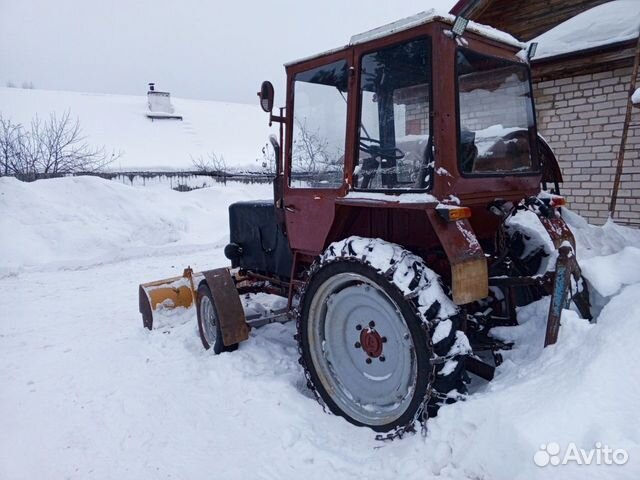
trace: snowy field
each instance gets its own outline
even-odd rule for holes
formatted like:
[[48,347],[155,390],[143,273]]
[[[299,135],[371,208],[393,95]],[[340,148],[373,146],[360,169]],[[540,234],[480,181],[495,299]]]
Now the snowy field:
[[[373,432],[324,413],[306,389],[293,338],[294,326],[274,324],[255,331],[236,353],[214,356],[202,349],[194,318],[176,315],[169,327],[151,331],[143,330],[137,303],[138,283],[179,274],[187,264],[199,270],[227,264],[221,251],[227,240],[227,205],[241,199],[271,197],[270,186],[229,185],[182,193],[164,189],[144,189],[93,178],[79,177],[24,183],[0,177],[0,381],[0,479],[232,479],[261,478],[492,479],[640,479],[640,381],[637,373],[640,362],[640,232],[608,224],[603,227],[588,226],[580,217],[566,213],[578,240],[578,254],[600,312],[594,325],[565,310],[559,343],[542,350],[546,299],[519,310],[520,326],[498,332],[501,337],[517,341],[491,384],[481,383],[467,401],[444,407],[438,417],[429,421],[427,437],[417,435],[389,443],[375,442]],[[597,442],[628,451],[629,459],[625,466],[597,465],[536,466],[533,460],[541,445],[552,442],[592,449]]]

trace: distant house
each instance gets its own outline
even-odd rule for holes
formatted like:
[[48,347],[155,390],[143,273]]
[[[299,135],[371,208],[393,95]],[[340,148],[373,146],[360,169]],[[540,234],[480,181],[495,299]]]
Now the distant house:
[[[532,63],[532,70],[539,131],[548,141],[559,160],[564,176],[563,193],[568,199],[570,208],[597,224],[606,222],[627,105],[631,94],[631,77],[640,27],[640,0],[461,0],[452,8],[451,13],[509,32],[521,41],[538,41],[538,48]],[[619,191],[615,218],[617,222],[640,226],[640,109],[632,109],[632,119],[626,144],[624,168]]]

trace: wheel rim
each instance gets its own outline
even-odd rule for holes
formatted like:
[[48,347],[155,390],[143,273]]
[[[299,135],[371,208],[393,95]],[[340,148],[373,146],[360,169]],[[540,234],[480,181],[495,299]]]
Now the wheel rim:
[[413,398],[417,377],[417,360],[412,336],[398,306],[381,287],[367,277],[353,273],[341,273],[333,276],[320,285],[310,304],[308,336],[311,357],[319,378],[331,398],[343,412],[358,422],[366,425],[377,426],[388,424],[398,419],[407,409]]
[[205,339],[209,346],[213,347],[217,338],[217,318],[213,304],[210,298],[206,294],[201,298],[200,305],[200,315]]

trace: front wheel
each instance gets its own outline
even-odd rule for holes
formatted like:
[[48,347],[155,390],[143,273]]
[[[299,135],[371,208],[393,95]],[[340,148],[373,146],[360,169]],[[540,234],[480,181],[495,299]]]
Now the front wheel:
[[197,314],[199,334],[204,348],[212,350],[214,354],[218,354],[224,351],[233,351],[237,349],[238,345],[224,346],[222,333],[214,300],[210,290],[207,284],[203,282],[198,288],[197,293]]

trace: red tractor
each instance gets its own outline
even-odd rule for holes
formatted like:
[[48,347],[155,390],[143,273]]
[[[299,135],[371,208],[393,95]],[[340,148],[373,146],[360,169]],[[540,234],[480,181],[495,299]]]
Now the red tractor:
[[369,427],[390,437],[399,436],[466,393],[467,371],[490,380],[501,350],[511,347],[491,337],[489,330],[494,326],[517,325],[516,308],[551,294],[545,345],[556,342],[561,312],[572,300],[585,318],[589,318],[588,294],[575,259],[575,242],[559,211],[564,202],[557,187],[562,180],[554,155],[537,132],[529,64],[522,45],[500,32],[445,15],[428,12],[353,37],[347,46],[288,64],[286,106],[273,115],[274,89],[265,81],[259,93],[261,106],[280,127],[280,139],[271,138],[277,164],[273,200],[240,202],[229,207],[230,242],[224,251],[232,266],[199,273],[187,269],[183,277],[140,285],[140,308],[146,328],[152,328],[154,310],[195,305],[202,343],[216,353],[234,350],[253,327],[275,321],[295,320],[300,359],[309,387],[329,410],[354,424]]

